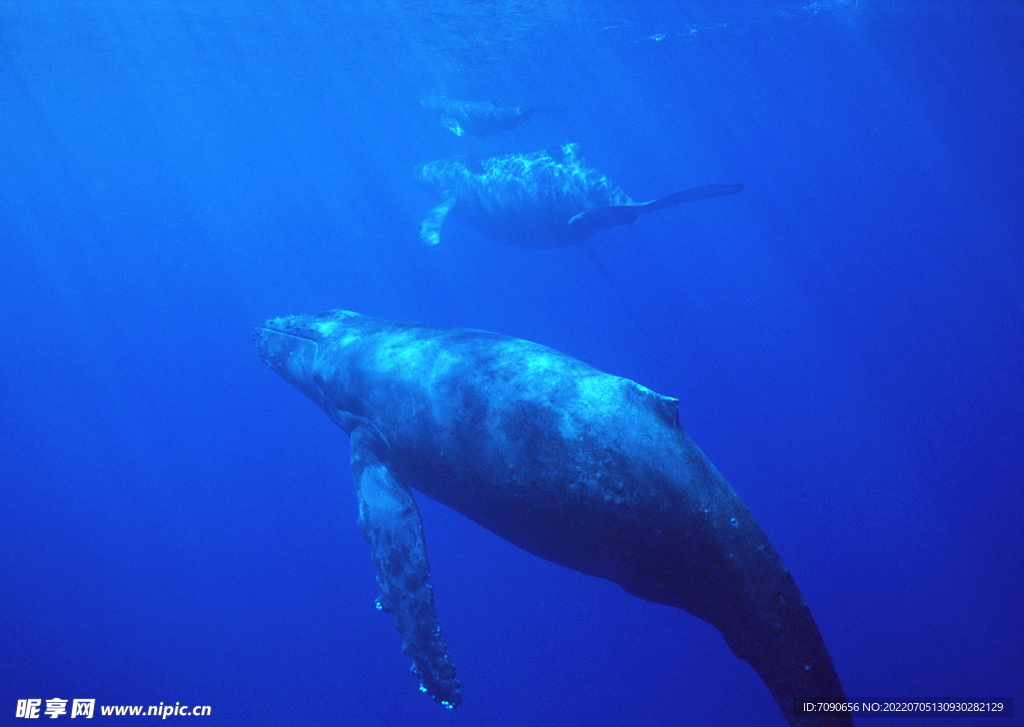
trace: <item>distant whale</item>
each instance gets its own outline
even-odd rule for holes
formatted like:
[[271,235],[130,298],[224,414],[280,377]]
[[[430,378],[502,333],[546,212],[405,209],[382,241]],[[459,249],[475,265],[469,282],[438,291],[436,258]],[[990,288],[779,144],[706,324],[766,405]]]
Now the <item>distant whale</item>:
[[474,102],[460,101],[441,96],[432,96],[421,99],[421,105],[436,112],[439,116],[441,125],[457,136],[489,136],[498,134],[518,126],[535,114],[559,112],[563,109],[526,106],[502,106],[487,102]]
[[580,244],[597,231],[631,223],[642,215],[691,201],[734,194],[742,190],[742,185],[708,185],[685,190],[649,202],[637,203],[599,171],[584,167],[576,152],[577,144],[568,144],[562,147],[561,159],[557,160],[544,151],[503,156],[476,161],[463,157],[430,162],[417,168],[418,180],[441,193],[443,201],[430,212],[421,224],[421,239],[432,246],[440,242],[442,225],[449,214],[464,221],[495,241],[520,248],[555,248]]
[[738,496],[681,427],[677,401],[541,345],[488,332],[383,320],[345,311],[268,320],[253,333],[262,360],[320,406],[350,436],[352,470],[359,500],[359,524],[372,549],[381,593],[377,607],[392,613],[423,690],[444,706],[457,707],[462,694],[435,612],[421,518],[411,488],[447,505],[513,544],[552,562],[613,581],[635,596],[688,611],[718,629],[733,652],[752,666],[770,690],[789,723],[803,727],[853,727],[849,713],[839,711],[803,712],[804,703],[845,703],[842,688],[815,622],[783,561]]

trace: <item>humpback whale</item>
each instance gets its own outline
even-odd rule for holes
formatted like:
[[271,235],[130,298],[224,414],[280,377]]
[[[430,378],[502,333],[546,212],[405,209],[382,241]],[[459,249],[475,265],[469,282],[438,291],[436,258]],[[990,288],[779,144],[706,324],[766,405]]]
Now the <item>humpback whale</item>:
[[489,136],[498,134],[518,126],[535,114],[562,112],[562,109],[533,107],[503,106],[488,102],[474,102],[460,101],[442,96],[430,96],[421,99],[421,106],[437,113],[442,126],[457,136]]
[[833,663],[807,606],[781,559],[744,504],[679,424],[678,402],[541,345],[488,332],[393,321],[334,310],[320,315],[283,317],[267,321],[253,333],[262,360],[321,407],[350,437],[352,470],[358,497],[358,523],[371,547],[381,592],[377,607],[392,613],[422,690],[447,708],[458,706],[462,694],[435,612],[421,519],[412,488],[452,508],[511,543],[552,562],[613,581],[635,596],[684,610],[718,628],[731,650],[758,672],[790,724],[805,727],[852,727],[848,713],[802,713],[803,702],[845,702]]
[[442,226],[448,214],[461,219],[495,241],[520,248],[553,248],[580,244],[597,231],[631,223],[642,215],[691,201],[734,194],[742,190],[742,185],[708,185],[685,190],[643,203],[635,202],[600,172],[585,167],[577,154],[577,144],[566,144],[557,160],[545,151],[509,155],[481,160],[459,157],[426,163],[417,169],[418,180],[441,193],[442,202],[432,209],[421,225],[421,240],[430,245],[439,244]]

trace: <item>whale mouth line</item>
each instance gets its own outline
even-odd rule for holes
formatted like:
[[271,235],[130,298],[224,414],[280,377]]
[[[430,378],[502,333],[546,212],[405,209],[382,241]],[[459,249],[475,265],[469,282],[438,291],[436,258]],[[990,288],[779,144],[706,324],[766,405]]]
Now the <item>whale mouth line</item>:
[[259,345],[262,340],[266,341],[272,337],[281,337],[291,339],[298,342],[302,342],[302,346],[307,346],[312,343],[313,349],[313,362],[318,361],[321,353],[321,339],[316,337],[312,333],[305,335],[300,331],[290,330],[276,327],[269,322],[256,328],[252,335],[253,340]]
[[[284,330],[271,324],[265,324],[254,329],[252,337],[260,351],[261,358],[274,369],[282,370],[289,367],[287,360],[291,358],[293,354],[301,350],[306,352],[304,357],[308,365],[315,367],[320,359],[322,349],[321,340],[310,335],[303,335],[302,331]],[[280,358],[283,352],[285,359]]]
[[304,341],[310,342],[319,347],[319,340],[309,335],[303,335],[297,332],[272,327],[268,325],[264,325],[257,328],[257,333],[260,331],[264,331],[278,335],[292,337]]

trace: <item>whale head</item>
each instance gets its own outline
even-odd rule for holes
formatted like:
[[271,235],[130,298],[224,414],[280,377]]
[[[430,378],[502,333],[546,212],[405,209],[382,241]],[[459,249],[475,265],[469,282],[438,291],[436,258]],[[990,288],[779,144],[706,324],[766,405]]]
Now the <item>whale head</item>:
[[325,395],[322,378],[318,371],[318,364],[324,349],[328,343],[343,342],[348,324],[364,317],[352,311],[337,310],[314,315],[286,316],[267,320],[253,332],[253,340],[263,361],[285,379],[315,401],[322,402]]
[[471,184],[476,180],[482,180],[485,174],[485,170],[481,160],[477,158],[465,155],[460,155],[418,165],[415,170],[415,177],[422,187],[436,191],[457,189],[464,185]]

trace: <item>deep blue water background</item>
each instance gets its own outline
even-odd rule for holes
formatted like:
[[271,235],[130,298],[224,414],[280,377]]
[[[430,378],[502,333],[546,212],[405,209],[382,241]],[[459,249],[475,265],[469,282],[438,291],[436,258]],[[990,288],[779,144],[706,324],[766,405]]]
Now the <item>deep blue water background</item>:
[[[374,567],[357,527],[346,437],[310,402],[259,362],[248,335],[263,318],[341,307],[385,317],[492,330],[540,342],[680,399],[683,424],[739,493],[787,562],[818,622],[851,700],[1016,698],[1024,710],[1024,495],[1024,11],[1020,3],[688,3],[252,2],[4,0],[0,6],[0,396],[0,724],[12,723],[17,698],[96,698],[100,704],[211,704],[210,725],[782,725],[767,689],[711,628],[685,613],[634,599],[614,585],[540,561],[421,496],[439,615],[465,690],[465,704],[451,714],[418,693],[390,617],[374,611]],[[413,181],[413,165],[455,153],[494,154],[556,147],[567,141],[638,200],[708,183],[745,183],[743,194],[665,211],[591,239],[608,276],[581,250],[527,251],[502,247],[454,224],[436,249],[418,243],[418,221],[438,199]],[[418,106],[421,94],[566,108],[491,139],[456,139]],[[865,719],[859,725],[1020,724],[1022,719]]]

